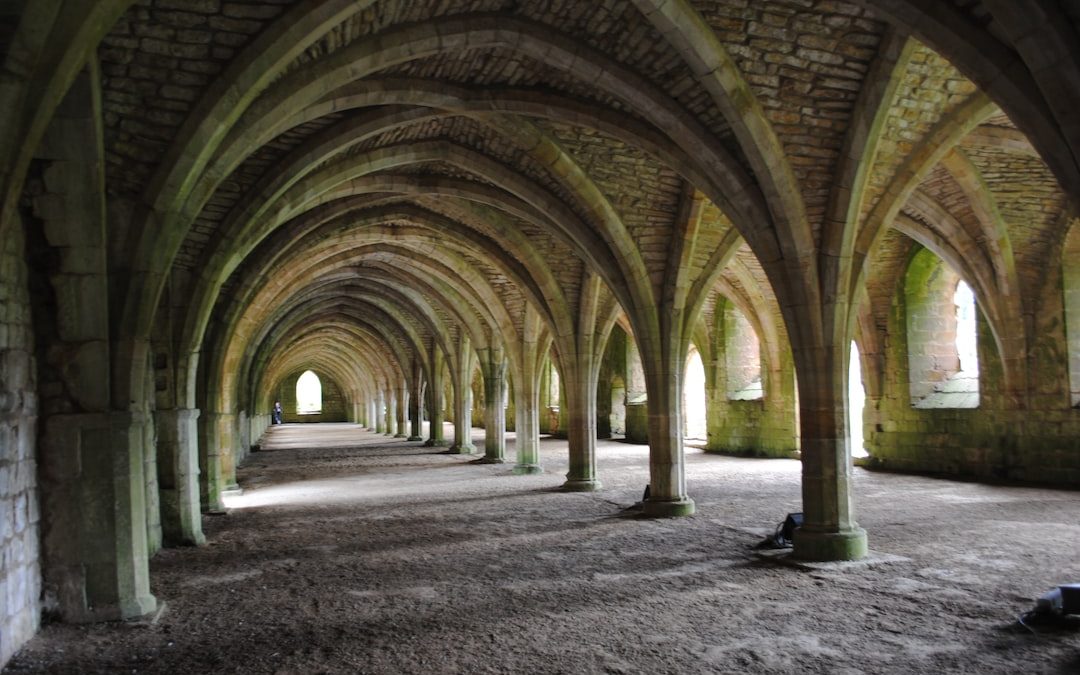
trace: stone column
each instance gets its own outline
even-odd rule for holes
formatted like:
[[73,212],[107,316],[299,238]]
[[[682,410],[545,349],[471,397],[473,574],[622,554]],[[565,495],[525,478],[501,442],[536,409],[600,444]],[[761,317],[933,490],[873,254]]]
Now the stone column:
[[682,431],[682,364],[678,349],[664,340],[665,344],[661,349],[642,350],[644,354],[658,354],[652,362],[645,362],[645,371],[648,388],[647,406],[649,418],[648,430],[650,454],[650,497],[644,502],[644,513],[655,517],[673,517],[693,514],[695,507],[693,500],[689,498],[686,489]]
[[450,453],[461,454],[473,454],[476,449],[471,440],[472,400],[472,388],[463,382],[457,389],[455,400],[454,443],[450,449]]
[[378,418],[378,410],[377,395],[370,397],[366,402],[366,410],[365,412],[366,418],[365,422],[366,430],[370,432],[374,432],[377,430]]
[[201,466],[203,471],[200,476],[200,484],[201,502],[203,510],[208,513],[225,513],[225,508],[221,497],[224,490],[221,457],[221,425],[219,420],[220,414],[214,413],[202,413],[198,419],[198,426],[200,435],[199,452]]
[[802,483],[804,521],[794,536],[794,555],[800,559],[821,561],[852,560],[864,557],[868,552],[867,535],[854,519],[851,489],[852,462],[848,446],[847,404],[847,351],[838,347],[831,364],[816,364],[818,368],[805,368],[798,373],[801,439]]
[[487,351],[486,365],[483,369],[484,397],[485,451],[484,463],[505,463],[505,413],[504,390],[507,366],[501,349],[492,348]]
[[568,410],[568,423],[569,469],[563,489],[571,491],[594,491],[603,487],[597,477],[596,460],[596,393],[595,380],[589,374],[590,368],[578,366],[567,373],[562,383]]
[[[147,537],[147,548],[148,556],[152,556],[163,547],[163,535],[161,519],[161,509],[156,446],[157,442],[155,427],[151,413],[146,413],[139,418],[146,420],[142,425],[143,438],[140,444],[143,452],[144,502],[146,513]],[[152,378],[152,369],[147,368],[148,378]],[[152,390],[152,379],[146,390]]]
[[221,468],[221,478],[223,494],[241,491],[236,481],[236,474],[239,437],[237,433],[237,415],[229,413],[222,413],[216,417],[219,428],[219,460]]
[[473,361],[472,349],[468,337],[462,336],[458,345],[457,368],[455,383],[454,428],[455,441],[450,450],[451,454],[472,454],[476,450],[471,440],[472,400],[471,380]]
[[517,461],[512,473],[520,475],[542,473],[543,470],[539,463],[539,390],[536,374],[531,372],[522,378],[522,383],[515,382],[515,391],[516,437],[515,444]]
[[[113,620],[137,617],[157,608],[149,589],[147,495],[155,476],[147,480],[146,467],[156,461],[146,447],[152,426],[146,413],[112,410],[113,371],[140,374],[147,363],[140,357],[119,364],[111,327],[119,318],[110,315],[110,269],[107,264],[106,208],[100,97],[100,72],[92,54],[83,73],[76,74],[34,156],[42,162],[42,191],[32,199],[35,238],[43,236],[48,255],[35,262],[52,287],[55,307],[43,302],[34,310],[49,314],[50,330],[34,337],[38,353],[54,365],[52,392],[35,387],[32,361],[21,359],[17,349],[0,351],[0,388],[21,387],[23,400],[0,400],[0,412],[23,406],[34,409],[38,395],[55,400],[43,401],[38,450],[44,583],[44,603],[67,621]],[[29,334],[28,308],[4,288],[0,347]],[[24,531],[39,502],[16,504],[9,512],[7,500],[0,500],[0,530]],[[21,609],[26,591],[12,583],[0,595],[0,624],[7,625],[7,612]],[[3,245],[4,282],[23,274],[24,246],[15,258],[9,257],[10,233]],[[12,438],[9,429],[0,439],[0,457],[10,457],[9,443],[32,449],[33,424],[19,427],[30,439]],[[21,493],[35,477],[4,467],[5,492]],[[36,552],[11,549],[5,549],[0,569],[14,572]],[[144,406],[147,401],[123,398],[123,405]],[[0,634],[0,653],[13,636]],[[34,467],[19,461],[12,469]],[[63,410],[81,410],[82,414],[63,414]],[[2,531],[0,541],[11,535]]]
[[410,434],[407,440],[412,441],[422,441],[422,416],[423,372],[422,365],[419,358],[414,356],[412,374],[412,384],[413,388],[409,397],[409,417],[411,425],[410,430]]
[[158,410],[155,417],[157,428],[158,474],[161,500],[162,527],[165,544],[171,546],[204,544],[205,538],[201,526],[199,487],[198,444],[198,419],[200,411],[196,409]]
[[428,389],[429,415],[429,437],[424,446],[433,447],[445,445],[443,427],[443,407],[442,402],[444,353],[436,345],[431,351],[431,379]]
[[544,330],[543,321],[531,305],[526,305],[525,315],[522,325],[522,344],[519,352],[520,364],[518,375],[514,377],[515,438],[516,464],[512,472],[519,475],[543,473],[539,462],[540,406],[539,402],[541,366],[549,350],[551,339]]
[[402,380],[397,393],[397,400],[396,429],[395,438],[407,438],[407,409],[409,402],[408,384]]
[[384,395],[386,403],[385,412],[385,436],[394,436],[396,432],[396,402],[393,390],[388,387]]
[[383,389],[379,389],[376,396],[375,413],[375,427],[374,431],[377,433],[382,434],[386,432],[386,416],[384,412],[386,405]]
[[77,622],[126,619],[144,615],[156,609],[156,599],[150,594],[143,464],[146,416],[140,413],[115,412],[50,416],[46,421],[41,454],[46,520],[44,524],[45,590],[46,602],[56,607],[64,620]]

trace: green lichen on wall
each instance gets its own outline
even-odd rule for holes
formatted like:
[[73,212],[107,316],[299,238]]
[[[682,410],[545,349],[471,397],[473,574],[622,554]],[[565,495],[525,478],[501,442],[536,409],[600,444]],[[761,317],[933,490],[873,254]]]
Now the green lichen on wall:
[[[1063,303],[1047,301],[1035,320],[1035,347],[1030,351],[1027,366],[1031,372],[1026,395],[1008,396],[1004,368],[993,333],[983,313],[978,311],[979,407],[972,409],[920,409],[912,406],[909,380],[911,376],[910,357],[909,313],[924,296],[910,285],[897,290],[887,322],[883,370],[882,391],[878,400],[868,398],[865,433],[869,458],[859,464],[879,469],[973,477],[982,479],[1026,481],[1053,484],[1075,484],[1080,477],[1080,411],[1070,407],[1067,356],[1063,348]],[[918,280],[926,276],[927,256],[916,255],[913,259]],[[1047,283],[1052,293],[1060,293],[1060,283]],[[930,266],[944,264],[934,256],[929,255]],[[1059,272],[1051,270],[1050,281],[1058,279]]]
[[[724,299],[717,304],[716,323],[711,334],[711,343],[701,349],[705,374],[707,439],[705,449],[710,452],[763,457],[793,457],[798,448],[795,408],[796,404],[794,365],[789,348],[782,349],[778,358],[770,359],[761,347],[760,339],[753,341],[759,355],[763,398],[750,400],[734,400],[733,395],[732,376],[742,385],[748,376],[745,372],[731,373],[732,366],[745,361],[746,344],[735,344],[740,324],[736,308]],[[729,349],[741,354],[740,358],[730,358]]]

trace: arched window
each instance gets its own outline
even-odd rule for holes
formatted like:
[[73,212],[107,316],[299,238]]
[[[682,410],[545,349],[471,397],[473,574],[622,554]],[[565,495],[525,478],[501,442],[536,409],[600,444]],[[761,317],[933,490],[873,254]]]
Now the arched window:
[[975,296],[969,285],[961,280],[957,285],[954,295],[954,304],[956,316],[956,346],[960,373],[970,374],[976,378],[976,386],[978,371],[977,338],[977,329]]
[[976,408],[979,404],[979,378],[977,352],[977,321],[975,297],[970,287],[960,278],[959,274],[929,250],[923,249],[914,255],[909,266],[905,284],[905,292],[910,394],[913,407],[922,409],[945,408]]
[[560,397],[561,393],[559,373],[553,362],[549,361],[549,371],[548,396],[549,406],[558,408],[560,402]]
[[688,438],[705,440],[707,436],[706,405],[706,377],[701,357],[697,349],[692,345],[686,364],[683,386],[684,436]]
[[724,316],[725,360],[727,376],[727,392],[729,400],[757,400],[763,398],[763,390],[759,339],[752,325],[742,312],[730,304]]
[[320,379],[313,371],[307,370],[297,379],[296,390],[297,414],[301,415],[320,414],[322,409],[322,388]]

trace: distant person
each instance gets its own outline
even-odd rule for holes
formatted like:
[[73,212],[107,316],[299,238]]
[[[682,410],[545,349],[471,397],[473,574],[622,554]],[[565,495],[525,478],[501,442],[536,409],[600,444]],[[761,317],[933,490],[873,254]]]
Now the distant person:
[[273,408],[272,415],[272,424],[277,425],[282,424],[283,414],[283,409],[280,402],[276,401]]

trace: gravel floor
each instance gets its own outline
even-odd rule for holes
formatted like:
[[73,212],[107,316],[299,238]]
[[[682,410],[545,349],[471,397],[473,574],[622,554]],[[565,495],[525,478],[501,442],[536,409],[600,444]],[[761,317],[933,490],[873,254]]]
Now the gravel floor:
[[626,510],[640,497],[648,472],[647,447],[601,441],[597,452],[604,491],[586,494],[558,492],[566,467],[566,441],[542,441],[543,475],[512,476],[509,465],[486,465],[343,425],[284,425],[239,470],[243,495],[229,498],[229,515],[204,518],[207,547],[163,550],[151,562],[153,592],[168,605],[155,620],[81,626],[50,624],[10,662],[4,673],[50,672],[155,673],[823,673],[1080,673],[1080,619],[1038,626],[1035,634],[1015,623],[1036,597],[1059,583],[1080,582],[1080,492],[1000,486],[856,471],[856,509],[874,553],[870,563],[801,567],[758,555],[751,549],[787,512],[800,510],[798,462],[732,458],[687,451],[687,476],[698,514],[678,520],[645,520]]

